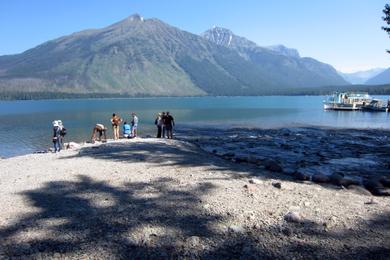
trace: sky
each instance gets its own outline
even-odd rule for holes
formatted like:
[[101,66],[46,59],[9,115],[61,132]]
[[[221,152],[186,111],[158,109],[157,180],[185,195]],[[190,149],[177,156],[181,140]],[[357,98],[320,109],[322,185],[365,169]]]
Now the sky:
[[334,66],[338,71],[351,72],[379,67],[390,68],[390,54],[386,54],[386,49],[390,49],[390,38],[381,28],[386,23],[381,19],[384,6],[390,1],[378,0],[218,0],[32,0],[1,0],[0,5],[0,55],[4,55],[20,53],[47,41],[85,29],[106,27],[137,12],[145,18],[157,18],[167,23],[192,33],[199,34],[214,26],[220,26],[230,29],[237,35],[245,37],[262,46],[281,44],[298,50],[303,57],[311,57]]

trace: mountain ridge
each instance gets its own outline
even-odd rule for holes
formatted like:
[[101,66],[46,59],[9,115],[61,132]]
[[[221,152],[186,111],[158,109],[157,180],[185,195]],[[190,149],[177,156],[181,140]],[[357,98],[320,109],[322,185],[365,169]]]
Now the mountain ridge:
[[260,46],[240,36],[234,36],[234,42],[219,44],[202,36],[196,35],[172,26],[156,18],[145,19],[137,13],[104,28],[83,30],[45,42],[20,54],[0,56],[0,91],[46,91],[76,93],[120,93],[130,95],[182,96],[215,95],[256,95],[272,89],[302,87],[316,87],[324,85],[345,84],[347,83],[333,71],[331,66],[309,58],[290,57]]
[[349,73],[338,72],[346,81],[352,84],[363,84],[367,82],[367,81],[381,73],[387,69],[385,68],[372,68],[374,69],[365,70]]
[[390,82],[390,68],[387,68],[380,73],[369,79],[365,82],[368,85],[378,85],[389,84]]

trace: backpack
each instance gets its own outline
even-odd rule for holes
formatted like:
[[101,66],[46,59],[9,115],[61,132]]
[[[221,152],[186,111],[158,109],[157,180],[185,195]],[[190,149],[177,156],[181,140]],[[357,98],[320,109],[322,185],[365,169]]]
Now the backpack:
[[67,132],[66,128],[62,127],[61,131],[60,129],[60,134],[61,136],[65,136],[67,133]]

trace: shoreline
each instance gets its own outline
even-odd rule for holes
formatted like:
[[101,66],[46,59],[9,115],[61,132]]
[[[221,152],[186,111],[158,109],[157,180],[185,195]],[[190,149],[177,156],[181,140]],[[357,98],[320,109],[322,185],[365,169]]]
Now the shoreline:
[[[176,134],[175,139],[192,143],[205,152],[209,154],[237,164],[249,164],[261,169],[283,174],[299,181],[310,181],[320,184],[330,184],[344,188],[360,186],[365,188],[374,195],[381,196],[390,196],[390,144],[390,130],[384,129],[352,129],[321,127],[265,128],[227,128],[220,127],[208,128],[201,127],[194,129],[184,128]],[[82,149],[93,146],[105,145],[118,142],[112,139],[107,139],[107,142],[98,142],[94,144],[87,142],[78,143],[70,142],[64,144],[69,149]],[[121,139],[118,141],[125,141],[147,139],[153,139],[149,134],[145,137],[139,137],[135,139]],[[39,154],[52,153],[52,147],[45,151],[39,151],[31,154]],[[21,156],[16,156],[8,158],[17,158]]]
[[390,201],[388,197],[375,197],[363,190],[356,189],[348,190],[324,183],[319,185],[312,182],[295,180],[290,176],[248,163],[239,163],[207,153],[197,145],[187,141],[150,138],[137,138],[94,145],[90,144],[58,153],[34,154],[0,160],[0,193],[2,200],[0,207],[0,258],[19,257],[60,259],[64,258],[77,259],[85,257],[106,258],[174,258],[190,257],[214,259],[227,258],[318,258],[351,259],[385,258],[390,256],[389,238]]
[[[208,124],[204,124],[199,126],[189,127],[189,123],[188,123],[181,126],[181,129],[174,132],[174,135],[179,136],[179,140],[188,140],[186,136],[189,132],[191,137],[195,137],[190,131],[197,131],[213,133],[215,129],[219,131],[225,130],[228,132],[233,130],[238,132],[243,131],[243,132],[260,130],[258,131],[273,131],[277,130],[281,131],[285,130],[304,129],[317,129],[323,131],[353,131],[370,132],[372,131],[389,132],[388,135],[390,135],[390,128],[377,127],[369,128],[366,127],[362,128],[346,128],[342,126],[338,127],[334,127],[317,125],[310,125],[297,123],[289,126],[282,126],[276,125],[272,127],[260,127],[255,125],[251,126],[243,126],[239,124],[229,125],[216,125],[212,123]],[[42,149],[14,155],[12,156],[0,156],[0,159],[6,159],[33,154],[50,153],[52,146],[48,144],[47,148]],[[71,143],[77,146],[81,145],[90,144],[90,141],[69,141],[64,143]],[[148,134],[142,134],[138,137],[143,138],[154,138],[154,135]],[[106,139],[111,142],[115,139]],[[208,137],[213,138],[213,135]]]

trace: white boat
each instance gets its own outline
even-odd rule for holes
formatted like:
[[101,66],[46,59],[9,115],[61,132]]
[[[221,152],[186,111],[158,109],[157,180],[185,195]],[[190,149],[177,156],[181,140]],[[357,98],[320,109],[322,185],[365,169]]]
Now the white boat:
[[379,112],[389,112],[390,100],[389,100],[386,105],[385,101],[378,99],[373,99],[369,104],[362,106],[362,110],[366,111]]
[[344,110],[349,111],[358,110],[362,109],[362,106],[369,104],[372,100],[371,96],[367,93],[359,92],[335,92],[334,94],[330,96],[323,102],[325,111],[326,110]]

